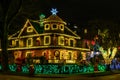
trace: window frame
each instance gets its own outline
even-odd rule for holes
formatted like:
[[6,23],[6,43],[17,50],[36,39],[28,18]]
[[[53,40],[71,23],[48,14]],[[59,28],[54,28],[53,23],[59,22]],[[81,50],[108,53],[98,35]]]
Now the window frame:
[[[64,46],[65,42],[64,43],[64,39],[65,41],[64,36],[59,36],[58,39],[58,45],[60,45]],[[61,43],[61,39],[63,39],[63,43]]]
[[[56,24],[52,24],[52,30],[57,30],[58,29],[58,25]],[[56,25],[56,28],[54,28],[54,25]]]
[[[50,45],[51,41],[51,37],[49,36],[44,36],[44,45]],[[46,38],[49,38],[49,42],[47,44],[46,42]]]
[[[74,47],[75,45],[75,40],[72,38],[70,38],[68,43],[70,47],[71,46]],[[71,41],[73,41],[73,45],[71,45]]]
[[[33,28],[31,26],[27,27],[27,32],[29,33],[29,32],[33,32]],[[31,29],[30,28],[31,28]],[[29,30],[30,29],[30,30]]]
[[[28,38],[27,41],[27,47],[33,46],[33,38]],[[30,45],[28,45],[28,42],[30,39],[31,41]]]
[[[44,29],[46,30],[50,30],[50,24],[45,24]],[[49,28],[46,27],[47,25],[48,27]]]
[[64,26],[65,25],[61,24],[59,25],[59,29],[63,31],[64,30]]

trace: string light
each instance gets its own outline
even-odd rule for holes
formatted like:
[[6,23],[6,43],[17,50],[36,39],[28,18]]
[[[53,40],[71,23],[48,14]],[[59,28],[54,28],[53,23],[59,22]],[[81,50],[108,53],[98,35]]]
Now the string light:
[[58,12],[56,8],[52,8],[51,13],[53,14],[51,15],[56,15]]

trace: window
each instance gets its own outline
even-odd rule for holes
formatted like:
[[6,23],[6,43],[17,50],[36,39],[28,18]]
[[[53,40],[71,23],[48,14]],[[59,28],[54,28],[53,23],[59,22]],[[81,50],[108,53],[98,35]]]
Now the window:
[[64,30],[64,25],[62,24],[59,26],[60,30]]
[[50,36],[44,36],[44,45],[50,45],[51,41],[51,40]]
[[32,38],[28,38],[27,41],[27,46],[33,46],[33,39]]
[[75,42],[73,38],[70,38],[69,41],[69,46],[75,46]]
[[57,49],[57,51],[55,51],[55,56],[57,60],[60,59],[60,53]]
[[73,46],[73,40],[70,40],[70,46]]
[[69,60],[73,59],[72,58],[72,52],[70,52],[68,53],[69,57]]
[[26,53],[26,57],[29,58],[33,57],[32,56],[32,55],[31,51],[27,51]]
[[15,40],[15,46],[19,46],[19,40]]
[[53,23],[52,30],[54,30],[58,29],[58,27],[55,23],[54,25]]
[[22,47],[24,46],[23,41],[24,40],[19,40],[19,46]]
[[12,40],[12,46],[16,46],[16,44],[15,40]]
[[40,44],[40,37],[36,38],[36,45],[39,46]]
[[50,29],[50,25],[49,24],[45,24],[45,30],[49,30]]
[[63,36],[59,36],[58,39],[58,45],[64,45],[64,37]]
[[87,33],[87,29],[84,29],[84,33]]
[[30,26],[27,28],[27,32],[33,32],[33,28]]

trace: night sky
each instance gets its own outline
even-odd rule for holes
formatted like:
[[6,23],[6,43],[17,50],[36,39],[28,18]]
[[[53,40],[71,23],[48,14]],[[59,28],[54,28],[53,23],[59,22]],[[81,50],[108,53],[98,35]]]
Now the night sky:
[[[51,14],[50,10],[52,9],[50,8],[57,8],[58,12],[58,14],[57,15],[65,21],[71,26],[77,25],[78,27],[87,26],[88,22],[93,20],[102,20],[104,23],[104,19],[106,21],[111,21],[108,23],[114,22],[119,24],[120,22],[120,7],[119,2],[115,2],[114,0],[23,0],[22,8],[18,16],[16,17],[11,25],[10,30],[14,30],[12,26],[16,26],[14,29],[17,30],[21,29],[21,27],[24,23],[25,22],[25,18],[37,20],[39,19],[39,15],[42,13],[46,15],[46,17],[49,17]],[[13,11],[15,10],[11,10],[11,12]],[[10,31],[13,32],[15,31]]]
[[23,0],[24,3],[23,12],[31,12],[26,16],[30,16],[29,15],[35,18],[35,16],[38,17],[38,14],[42,13],[46,15],[46,17],[50,16],[51,14],[50,12],[51,8],[57,8],[58,12],[59,11],[57,15],[69,23],[69,22],[74,24],[78,24],[79,25],[81,23],[86,22],[90,20],[97,19],[102,19],[106,20],[119,21],[120,19],[120,7],[119,3],[111,0]]
[[[120,14],[119,9],[120,11],[120,6],[117,2],[108,0],[102,0],[104,1],[100,0],[44,0],[43,2],[43,6],[42,6],[45,12],[44,11],[45,15],[47,12],[47,16],[48,15],[52,14],[49,12],[52,7],[55,8],[57,8],[59,12],[58,15],[65,20],[72,23],[80,25],[79,24],[81,23],[89,21],[87,20],[99,19],[110,20],[115,21],[119,21],[120,19]],[[35,0],[37,1],[39,1],[37,0]],[[40,1],[42,0],[39,0]]]

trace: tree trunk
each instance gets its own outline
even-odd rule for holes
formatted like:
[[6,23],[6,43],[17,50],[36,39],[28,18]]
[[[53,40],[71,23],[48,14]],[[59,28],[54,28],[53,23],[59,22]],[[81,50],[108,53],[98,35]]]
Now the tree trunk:
[[3,32],[1,41],[2,55],[2,68],[3,72],[9,71],[8,70],[8,54],[7,50],[8,44],[8,38],[7,25],[5,19],[2,26],[3,27],[2,34]]

